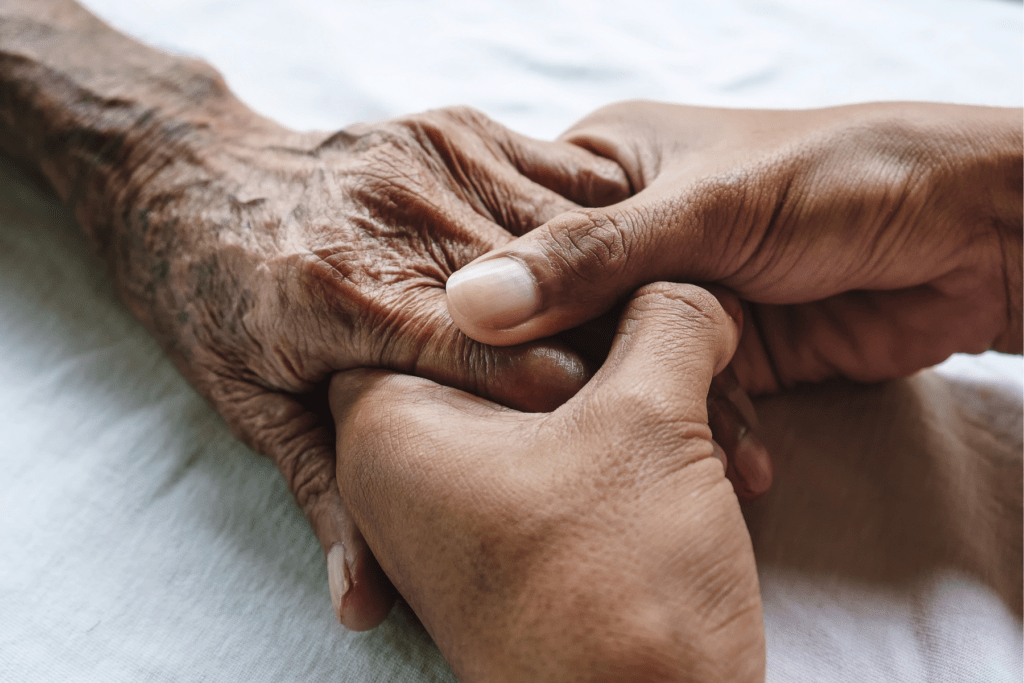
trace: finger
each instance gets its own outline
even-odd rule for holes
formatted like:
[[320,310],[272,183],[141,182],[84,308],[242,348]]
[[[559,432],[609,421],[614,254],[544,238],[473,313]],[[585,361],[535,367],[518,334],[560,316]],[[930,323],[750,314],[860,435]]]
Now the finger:
[[[271,458],[281,472],[296,501],[306,516],[327,558],[328,586],[335,613],[340,623],[350,630],[361,631],[373,628],[385,619],[394,602],[395,593],[347,511],[337,483],[333,432],[329,423],[289,396],[267,392],[242,383],[223,389],[230,397],[221,396],[218,402],[229,407],[222,412],[240,438]],[[326,414],[326,395],[319,397]]]
[[448,307],[454,321],[468,336],[487,344],[510,345],[555,334],[603,314],[626,294],[647,282],[675,279],[678,269],[678,248],[665,240],[684,241],[684,237],[666,229],[677,217],[634,206],[630,200],[604,210],[583,209],[562,214],[536,229],[482,257],[453,274],[447,281]]
[[772,467],[768,451],[755,432],[758,423],[755,410],[746,393],[739,384],[730,365],[713,379],[707,401],[708,422],[717,443],[726,459],[726,476],[732,483],[737,496],[742,500],[753,500],[767,491],[772,484]]
[[565,211],[584,205],[606,205],[625,198],[630,192],[624,171],[615,163],[566,142],[541,142],[513,132],[480,112],[467,107],[456,107],[428,112],[405,119],[402,124],[443,161],[456,186],[468,190],[463,199],[494,220],[516,234],[520,234]]
[[478,177],[496,180],[506,191],[504,201],[492,202],[492,216],[514,235],[522,235],[563,213],[583,207],[607,206],[623,200],[631,194],[630,183],[621,167],[616,163],[573,144],[537,140],[514,132],[488,119],[489,133],[499,146],[512,167],[492,162]]
[[606,363],[579,395],[578,401],[590,401],[599,408],[597,422],[631,422],[621,417],[622,411],[630,411],[638,419],[679,425],[679,437],[688,440],[697,437],[707,442],[706,455],[712,455],[706,400],[713,377],[725,369],[737,346],[740,330],[736,320],[729,316],[717,298],[706,290],[692,285],[657,283],[639,289],[624,311],[616,338]]
[[[338,492],[325,492],[318,504],[321,511],[306,513],[323,547],[330,546],[327,556],[329,591],[334,612],[340,623],[351,631],[365,631],[373,629],[386,619],[397,597],[396,592],[348,512]],[[329,465],[336,470],[336,460],[332,458]],[[337,491],[337,481],[333,485]]]
[[567,142],[552,142],[537,140],[513,131],[476,110],[466,107],[457,107],[428,113],[424,116],[442,116],[447,119],[454,119],[466,126],[477,130],[482,141],[497,145],[503,155],[525,176],[539,185],[579,205],[586,206],[606,206],[630,196],[630,185],[625,173],[617,163]]
[[407,299],[402,314],[403,319],[415,320],[421,334],[388,333],[390,343],[378,365],[418,376],[483,397],[505,406],[528,412],[550,412],[570,398],[585,384],[592,371],[580,355],[556,340],[542,340],[512,347],[494,347],[485,345],[468,338],[456,328],[447,313],[443,291],[439,288],[424,288],[412,301]]
[[622,201],[632,193],[630,183],[624,170],[615,162],[578,146],[561,141],[551,142],[538,140],[507,130],[507,135],[500,139],[500,144],[510,159],[524,176],[581,206],[588,207],[603,207]]
[[578,204],[536,182],[519,172],[516,168],[489,156],[483,156],[463,163],[471,164],[463,182],[471,185],[476,199],[481,203],[486,216],[513,235],[523,235],[564,212],[581,208]]
[[731,291],[719,286],[706,286],[707,291],[714,295],[740,331],[740,340],[729,365],[713,378],[707,398],[708,420],[717,446],[726,458],[726,475],[732,484],[738,497],[743,500],[754,500],[770,488],[772,480],[772,470],[771,461],[767,450],[755,432],[758,422],[755,409],[747,394],[739,382],[734,368],[737,354],[746,336],[748,318],[740,301]]

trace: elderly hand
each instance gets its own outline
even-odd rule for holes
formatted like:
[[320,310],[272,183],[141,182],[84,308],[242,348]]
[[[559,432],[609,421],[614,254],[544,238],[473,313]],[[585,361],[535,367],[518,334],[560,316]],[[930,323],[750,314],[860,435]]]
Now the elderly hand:
[[[343,568],[332,558],[332,596],[343,623],[355,629],[373,626],[391,606],[373,573],[357,530],[346,520],[334,477],[333,435],[310,393],[333,371],[364,366],[382,367],[424,376],[523,410],[548,410],[568,399],[584,381],[587,373],[578,357],[555,344],[539,342],[505,349],[484,346],[460,334],[446,312],[443,288],[449,273],[513,237],[505,228],[522,231],[575,205],[522,174],[543,180],[552,165],[559,171],[551,177],[583,178],[615,193],[614,166],[575,147],[523,139],[471,110],[445,110],[348,130],[307,146],[291,140],[223,141],[191,147],[165,148],[160,156],[168,166],[137,171],[112,210],[125,219],[121,229],[120,282],[133,311],[160,335],[179,368],[243,440],[275,459],[326,551],[345,558]],[[342,598],[353,584],[372,591]]]
[[462,681],[690,681],[739,683],[764,680],[765,648],[760,599],[752,549],[736,497],[715,454],[704,401],[713,376],[726,366],[738,342],[739,328],[710,293],[694,286],[661,284],[641,289],[626,309],[607,363],[578,394],[551,414],[525,414],[423,379],[377,370],[356,370],[337,374],[331,384],[330,402],[337,423],[338,481],[355,519],[388,576],[412,606]]
[[454,275],[448,282],[449,311],[462,330],[475,339],[492,344],[514,344],[549,335],[599,315],[641,284],[656,280],[715,282],[730,288],[748,302],[745,333],[733,364],[742,386],[755,393],[838,375],[869,382],[906,375],[958,352],[1021,351],[1022,157],[1020,110],[910,103],[873,104],[805,111],[755,111],[712,109],[636,102],[605,107],[573,127],[561,138],[618,162],[629,176],[635,196],[608,208],[575,210],[494,251]]
[[563,197],[621,199],[629,187],[617,165],[567,143],[542,143],[518,136],[471,110],[439,111],[373,125],[356,126],[330,136],[294,133],[256,115],[232,95],[219,75],[206,65],[149,48],[109,28],[70,0],[13,0],[0,7],[0,149],[67,202],[112,267],[125,302],[162,343],[184,375],[224,418],[234,433],[277,463],[327,553],[332,597],[341,622],[353,629],[370,628],[386,616],[392,594],[346,512],[335,479],[334,435],[326,403],[326,380],[334,370],[376,365],[428,377],[521,409],[549,409],[572,395],[586,379],[579,357],[550,342],[497,350],[469,340],[454,327],[446,313],[443,286],[448,275],[482,253],[577,205]]

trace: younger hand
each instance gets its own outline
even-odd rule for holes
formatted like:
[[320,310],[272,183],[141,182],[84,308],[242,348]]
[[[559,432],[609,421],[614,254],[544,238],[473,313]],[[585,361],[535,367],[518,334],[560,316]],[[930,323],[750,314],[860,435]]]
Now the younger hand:
[[1021,351],[1021,110],[910,103],[875,104],[806,111],[726,110],[635,102],[603,108],[569,130],[562,138],[620,163],[637,194],[608,208],[575,210],[486,255],[448,280],[448,306],[454,320],[470,337],[492,344],[514,344],[549,335],[595,317],[647,281],[664,280],[720,283],[750,302],[745,332],[733,366],[743,387],[755,393],[838,375],[869,382],[906,375],[958,352]]
[[695,286],[659,284],[641,288],[625,310],[608,361],[579,393],[551,414],[522,413],[423,379],[376,370],[353,370],[335,375],[329,396],[337,424],[338,482],[356,522],[390,579],[412,606],[462,681],[514,682],[617,681],[691,681],[741,683],[764,680],[765,648],[760,599],[751,543],[736,498],[712,443],[705,403],[712,378],[728,364],[740,331],[713,295]]

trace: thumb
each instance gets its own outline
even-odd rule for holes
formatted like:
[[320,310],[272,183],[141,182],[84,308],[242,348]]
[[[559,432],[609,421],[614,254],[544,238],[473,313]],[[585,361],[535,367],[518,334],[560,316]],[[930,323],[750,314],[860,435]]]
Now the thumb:
[[660,432],[678,438],[697,437],[687,443],[700,444],[698,454],[715,453],[723,463],[727,476],[741,500],[753,500],[769,489],[772,479],[771,460],[767,450],[753,430],[757,422],[753,406],[728,366],[736,350],[742,331],[742,309],[736,296],[717,286],[710,291],[693,285],[658,283],[640,288],[626,308],[608,359],[589,385],[581,393],[581,398],[610,411],[596,414],[597,425],[621,423],[621,411],[635,411],[625,423],[648,426],[642,433]]
[[[553,335],[599,316],[638,287],[649,282],[677,279],[678,259],[671,257],[681,250],[668,242],[686,240],[677,227],[666,228],[679,220],[678,215],[661,217],[648,200],[642,207],[635,198],[605,209],[582,209],[561,214],[536,229],[483,256],[452,275],[446,285],[449,313],[458,327],[469,337],[488,344],[506,346]],[[699,254],[688,254],[693,260],[700,261]]]
[[[605,409],[617,414],[626,408],[658,421],[663,418],[671,423],[690,422],[702,425],[708,438],[706,400],[713,378],[726,368],[738,344],[740,330],[736,320],[727,313],[719,299],[708,290],[692,285],[659,282],[643,287],[635,293],[622,316],[616,337],[606,362],[579,394],[577,399],[599,407],[597,418],[600,422],[613,421],[630,424],[620,416],[601,414]],[[735,299],[723,291],[727,306],[734,308]]]

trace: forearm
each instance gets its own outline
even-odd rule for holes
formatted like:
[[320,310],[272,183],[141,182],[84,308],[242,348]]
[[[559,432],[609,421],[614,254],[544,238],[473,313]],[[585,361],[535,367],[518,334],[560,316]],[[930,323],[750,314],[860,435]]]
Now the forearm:
[[36,178],[45,181],[58,197],[70,205],[82,226],[106,255],[115,229],[110,211],[131,186],[131,175],[156,172],[160,167],[188,156],[187,149],[200,147],[211,137],[274,126],[253,114],[229,92],[220,76],[206,64],[152,49],[112,29],[71,0],[9,0],[0,4],[0,149]]
[[[10,0],[0,3],[0,149],[66,203],[113,272],[125,302],[176,358],[181,349],[186,304],[196,294],[199,281],[190,263],[202,260],[216,238],[211,226],[231,219],[229,198],[245,164],[230,154],[218,154],[233,142],[278,133],[283,129],[251,112],[232,95],[219,75],[204,63],[155,50],[116,31],[71,0]],[[205,207],[197,215],[207,220],[182,220],[189,205]],[[206,292],[207,301],[216,293]]]

